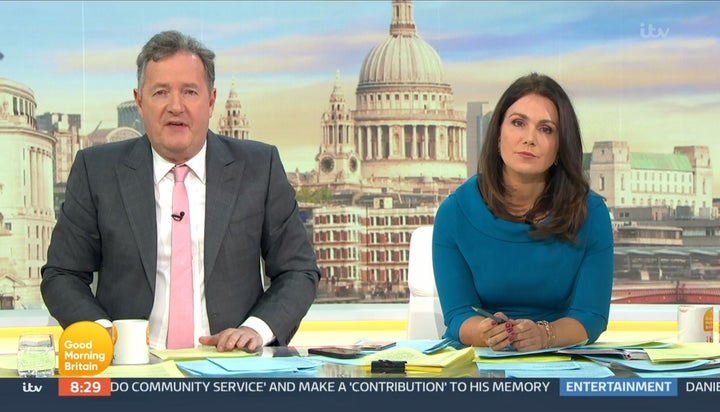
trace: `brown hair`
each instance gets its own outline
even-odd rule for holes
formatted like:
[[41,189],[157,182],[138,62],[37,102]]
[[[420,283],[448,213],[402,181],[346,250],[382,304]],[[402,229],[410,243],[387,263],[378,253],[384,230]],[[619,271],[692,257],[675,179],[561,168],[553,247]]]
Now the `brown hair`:
[[147,64],[151,61],[158,61],[166,57],[172,56],[180,52],[187,52],[198,56],[202,62],[205,70],[205,79],[211,95],[215,79],[215,65],[214,63],[215,53],[207,48],[201,43],[193,37],[187,36],[175,30],[170,30],[161,32],[153,36],[143,47],[136,60],[137,68],[138,90],[141,93],[145,78],[145,71]]
[[[582,168],[583,157],[581,136],[578,120],[569,97],[560,85],[548,76],[532,73],[513,82],[500,98],[492,115],[482,147],[477,170],[479,188],[490,211],[498,217],[513,218],[507,209],[506,190],[503,179],[503,170],[504,164],[499,153],[499,142],[501,126],[507,111],[517,100],[529,94],[534,94],[545,97],[553,102],[558,112],[559,143],[557,161],[547,172],[545,189],[526,216],[526,221],[532,226],[531,237],[547,237],[552,236],[562,241],[574,241],[587,215],[587,207],[586,203],[589,187]],[[548,216],[541,224],[535,224],[536,219]]]

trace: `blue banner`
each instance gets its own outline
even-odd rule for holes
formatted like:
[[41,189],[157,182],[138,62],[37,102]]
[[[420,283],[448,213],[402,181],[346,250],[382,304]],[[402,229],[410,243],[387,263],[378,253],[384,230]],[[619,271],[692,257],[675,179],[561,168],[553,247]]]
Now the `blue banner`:
[[0,397],[5,405],[22,405],[23,410],[88,410],[93,407],[103,411],[157,411],[172,408],[173,412],[205,410],[226,404],[244,410],[299,410],[352,412],[357,411],[441,411],[459,407],[490,411],[530,410],[535,411],[624,411],[651,410],[655,412],[687,410],[704,410],[720,397],[720,379],[655,379],[651,378],[565,379],[451,378],[436,378],[371,377],[367,378],[160,378],[147,379],[113,378],[92,378],[0,379]]
[[677,388],[678,384],[677,379],[662,379],[644,378],[642,379],[560,379],[560,396],[677,396],[678,392]]

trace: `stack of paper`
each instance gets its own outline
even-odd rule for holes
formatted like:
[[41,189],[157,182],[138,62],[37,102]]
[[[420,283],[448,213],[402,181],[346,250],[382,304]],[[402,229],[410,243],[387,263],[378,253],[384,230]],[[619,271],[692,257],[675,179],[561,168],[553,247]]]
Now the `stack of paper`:
[[643,349],[619,348],[604,348],[582,347],[578,347],[577,348],[561,349],[556,353],[563,354],[585,356],[611,356],[629,360],[645,360],[649,359],[647,352]]
[[716,344],[715,343],[679,343],[666,348],[657,349],[651,348],[645,349],[649,357],[653,362],[668,362],[685,361],[701,359],[715,359],[720,358],[720,345]]
[[247,357],[257,356],[259,354],[252,352],[247,352],[239,350],[235,350],[223,352],[218,352],[215,346],[202,346],[197,348],[177,349],[155,349],[151,350],[152,354],[163,360],[182,360],[214,358],[222,358],[226,357],[230,358]]
[[397,347],[365,356],[361,360],[363,365],[369,367],[373,361],[378,360],[405,361],[405,370],[408,372],[441,372],[445,369],[457,366],[463,363],[471,364],[474,357],[474,352],[472,347],[457,350],[452,348],[446,348],[432,354],[425,354],[421,351],[413,348],[405,347]]
[[151,350],[153,354],[161,359],[168,361],[175,361],[174,365],[180,370],[192,376],[205,377],[222,377],[256,375],[294,375],[300,373],[314,373],[320,363],[307,359],[296,357],[259,357],[258,353],[236,350],[225,352],[218,352],[214,346],[204,346],[199,348],[164,350]]
[[289,375],[315,373],[321,363],[308,358],[294,357],[277,358],[263,357],[253,357],[231,358],[226,357],[224,358],[211,358],[204,360],[194,360],[190,361],[176,362],[177,367],[193,376],[204,377],[222,377],[256,375],[256,376],[277,375]]
[[[578,377],[593,378],[602,378],[614,376],[613,372],[608,367],[588,361],[575,361],[570,354],[564,354],[559,352],[575,347],[575,345],[568,346],[549,348],[532,351],[521,352],[511,349],[500,351],[496,351],[486,347],[478,347],[474,349],[477,356],[475,360],[479,371],[483,374],[493,371],[500,371],[504,377],[529,378],[574,378]],[[582,341],[579,345],[586,343]]]
[[180,378],[184,377],[183,373],[178,369],[176,363],[172,359],[158,363],[153,363],[142,365],[111,365],[103,372],[94,377],[126,378]]
[[656,341],[646,342],[603,344],[599,344],[559,351],[568,354],[581,355],[598,363],[610,367],[621,368],[631,371],[636,375],[646,377],[694,377],[720,375],[720,345],[709,343],[679,343],[675,344]]

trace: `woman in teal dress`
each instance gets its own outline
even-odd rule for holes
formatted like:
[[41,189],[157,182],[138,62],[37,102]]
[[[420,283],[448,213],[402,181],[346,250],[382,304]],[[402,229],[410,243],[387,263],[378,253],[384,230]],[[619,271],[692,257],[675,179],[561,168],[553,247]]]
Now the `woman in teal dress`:
[[[516,80],[502,95],[493,113],[481,152],[477,175],[470,178],[442,203],[436,215],[433,237],[433,263],[437,287],[447,329],[446,336],[471,346],[488,346],[496,350],[512,347],[521,352],[595,341],[607,326],[613,279],[613,236],[610,214],[604,200],[590,190],[582,168],[583,156],[580,129],[571,101],[560,85],[548,76],[533,73]],[[507,322],[498,322],[475,312],[472,307],[480,307]]]

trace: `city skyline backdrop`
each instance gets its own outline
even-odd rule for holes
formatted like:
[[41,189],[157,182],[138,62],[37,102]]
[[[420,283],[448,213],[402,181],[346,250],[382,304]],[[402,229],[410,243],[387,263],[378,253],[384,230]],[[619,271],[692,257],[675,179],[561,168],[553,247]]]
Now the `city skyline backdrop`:
[[[387,38],[391,1],[368,1],[110,2],[0,2],[0,54],[0,76],[25,84],[34,91],[38,115],[47,112],[81,114],[84,135],[97,128],[117,127],[117,105],[132,98],[132,90],[136,85],[135,59],[142,45],[159,30],[176,29],[195,37],[216,52],[216,85],[218,98],[211,126],[215,131],[233,80],[250,125],[251,138],[278,145],[287,170],[311,171],[321,138],[320,117],[327,106],[337,70],[350,107],[355,108],[354,95],[361,64],[371,49]],[[437,50],[444,64],[446,81],[453,88],[456,110],[465,111],[467,102],[487,101],[486,111],[492,109],[503,90],[516,78],[533,71],[548,74],[560,82],[572,97],[581,123],[585,152],[591,151],[594,141],[628,140],[631,151],[671,153],[676,145],[707,145],[712,158],[720,160],[720,145],[714,144],[720,98],[720,2],[547,2],[415,1],[413,14],[421,37]],[[714,167],[714,196],[720,194],[720,168]]]

